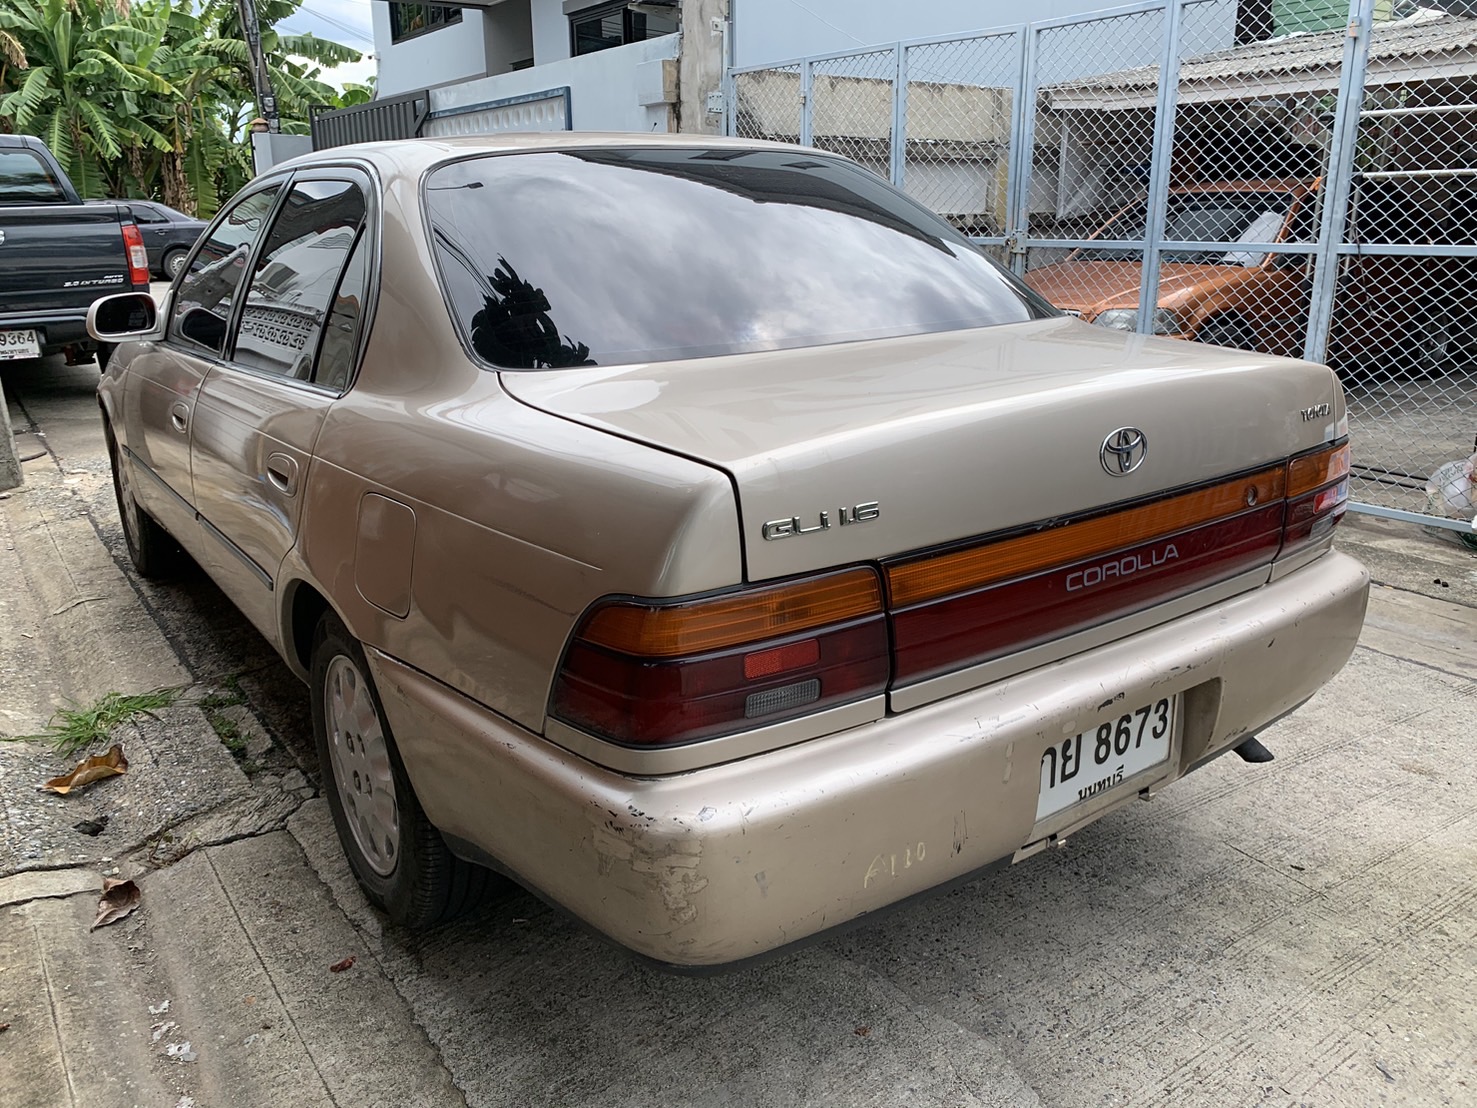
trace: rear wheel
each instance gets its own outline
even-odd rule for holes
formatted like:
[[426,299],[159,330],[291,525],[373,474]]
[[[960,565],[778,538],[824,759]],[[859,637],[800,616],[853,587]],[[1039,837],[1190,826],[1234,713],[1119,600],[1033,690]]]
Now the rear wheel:
[[172,281],[184,267],[187,254],[185,249],[181,248],[169,251],[161,260],[161,268],[166,278]]
[[314,732],[327,798],[345,854],[365,894],[396,923],[413,929],[429,927],[467,911],[483,898],[493,876],[488,870],[455,857],[421,808],[411,786],[371,680],[362,647],[331,612],[318,623],[312,655],[311,690]]
[[184,564],[185,554],[173,537],[138,504],[134,496],[132,474],[128,461],[119,449],[111,429],[107,427],[105,434],[111,464],[115,496],[129,557],[138,573],[145,578],[158,580],[171,578],[178,575]]

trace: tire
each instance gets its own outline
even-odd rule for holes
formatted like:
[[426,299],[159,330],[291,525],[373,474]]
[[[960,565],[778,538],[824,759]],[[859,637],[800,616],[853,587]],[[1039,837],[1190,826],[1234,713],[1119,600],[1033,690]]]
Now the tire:
[[186,555],[172,536],[139,505],[133,495],[132,475],[110,428],[105,428],[105,436],[111,464],[115,496],[129,557],[139,575],[149,580],[167,580],[178,576],[185,565]]
[[412,929],[425,929],[464,913],[481,902],[495,877],[490,871],[454,856],[419,804],[395,744],[360,645],[331,611],[320,620],[314,637],[310,684],[314,732],[325,792],[343,849],[354,873],[369,900],[385,912],[393,923]]
[[166,253],[161,260],[160,267],[165,280],[173,281],[185,264],[188,251],[182,248],[176,248]]
[[1402,346],[1405,353],[1404,364],[1398,367],[1411,379],[1439,377],[1456,368],[1461,356],[1461,344],[1456,323],[1450,315],[1432,307],[1418,313],[1407,340]]
[[1214,316],[1201,326],[1195,336],[1195,341],[1209,345],[1252,351],[1257,349],[1255,335],[1249,326],[1236,316]]

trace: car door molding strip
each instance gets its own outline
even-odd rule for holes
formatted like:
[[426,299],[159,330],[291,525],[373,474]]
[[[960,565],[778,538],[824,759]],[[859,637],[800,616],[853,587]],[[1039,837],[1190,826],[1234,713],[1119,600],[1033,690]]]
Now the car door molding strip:
[[240,547],[202,515],[196,512],[196,519],[206,532],[216,538],[250,570],[269,591],[274,591],[274,583],[272,577]]

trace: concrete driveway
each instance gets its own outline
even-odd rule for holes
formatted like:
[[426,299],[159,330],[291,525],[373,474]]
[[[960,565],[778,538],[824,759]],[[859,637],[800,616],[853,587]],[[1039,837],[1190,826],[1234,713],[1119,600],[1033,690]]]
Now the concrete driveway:
[[[28,483],[0,503],[0,734],[35,732],[57,704],[170,685],[191,687],[185,701],[119,730],[134,768],[75,797],[42,797],[33,784],[70,763],[35,743],[0,742],[0,1081],[7,1105],[569,1105],[610,1106],[869,1105],[1477,1105],[1477,653],[1477,556],[1404,526],[1354,521],[1341,539],[1378,577],[1367,636],[1348,668],[1306,708],[1262,736],[1278,759],[1262,767],[1226,757],[1152,800],[1120,809],[1055,851],[745,973],[693,981],[638,967],[524,893],[509,890],[472,918],[423,936],[388,930],[355,890],[315,787],[305,691],[203,576],[160,588],[135,578],[123,553],[88,369],[46,363],[3,370]],[[123,921],[89,934],[102,873],[116,869],[143,889],[143,907]],[[72,827],[105,814],[111,821],[95,839]]]

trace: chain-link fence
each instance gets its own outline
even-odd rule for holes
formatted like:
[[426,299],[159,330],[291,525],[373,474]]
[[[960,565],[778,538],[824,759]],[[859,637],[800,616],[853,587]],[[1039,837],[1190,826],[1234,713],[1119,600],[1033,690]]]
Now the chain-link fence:
[[1087,16],[806,59],[729,75],[730,127],[737,135],[797,141],[850,156],[888,178],[952,222],[1059,306],[1101,326],[1330,362],[1343,378],[1357,447],[1353,495],[1361,509],[1429,523],[1441,516],[1477,513],[1461,463],[1477,449],[1477,319],[1461,300],[1477,273],[1477,18],[1391,0],[1292,6],[1254,0],[1152,0]]

